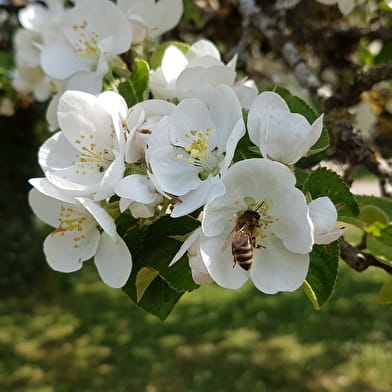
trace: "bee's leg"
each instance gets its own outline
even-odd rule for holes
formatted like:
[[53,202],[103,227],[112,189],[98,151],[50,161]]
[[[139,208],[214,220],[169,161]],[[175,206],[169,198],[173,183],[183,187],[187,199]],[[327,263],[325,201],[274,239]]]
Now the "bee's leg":
[[253,243],[254,248],[259,249],[260,248],[264,248],[265,250],[265,246],[262,245],[257,243],[254,241],[254,245]]

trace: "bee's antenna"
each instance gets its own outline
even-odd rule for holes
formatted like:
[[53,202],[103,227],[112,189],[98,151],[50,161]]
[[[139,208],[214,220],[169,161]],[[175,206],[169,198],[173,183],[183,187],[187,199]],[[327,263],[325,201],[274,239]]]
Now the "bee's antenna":
[[257,207],[255,210],[256,212],[260,210],[260,208],[264,205],[265,201],[264,199]]

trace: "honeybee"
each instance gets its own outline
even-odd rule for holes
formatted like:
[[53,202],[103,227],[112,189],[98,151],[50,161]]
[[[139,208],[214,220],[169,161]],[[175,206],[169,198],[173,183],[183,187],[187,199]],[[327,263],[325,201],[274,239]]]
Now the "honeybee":
[[236,263],[245,270],[247,271],[251,268],[253,261],[253,252],[254,248],[259,248],[263,246],[256,243],[257,230],[260,226],[259,222],[260,216],[257,210],[248,209],[237,218],[235,227],[231,233],[232,251],[234,262],[233,268]]

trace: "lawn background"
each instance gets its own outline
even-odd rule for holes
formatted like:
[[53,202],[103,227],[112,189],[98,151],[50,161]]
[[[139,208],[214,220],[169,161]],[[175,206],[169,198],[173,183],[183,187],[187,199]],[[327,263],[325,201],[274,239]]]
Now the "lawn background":
[[154,392],[189,391],[211,392],[250,391],[317,391],[390,392],[392,388],[392,315],[389,307],[378,304],[377,292],[387,276],[382,271],[370,270],[358,275],[341,263],[335,295],[321,311],[314,311],[301,289],[293,294],[263,295],[250,284],[237,291],[226,290],[213,285],[204,287],[185,295],[164,323],[134,306],[121,290],[110,289],[100,282],[93,265],[85,266],[82,271],[68,276],[47,270],[49,279],[35,286],[24,296],[6,296],[0,302],[0,392],[126,392],[139,391]]

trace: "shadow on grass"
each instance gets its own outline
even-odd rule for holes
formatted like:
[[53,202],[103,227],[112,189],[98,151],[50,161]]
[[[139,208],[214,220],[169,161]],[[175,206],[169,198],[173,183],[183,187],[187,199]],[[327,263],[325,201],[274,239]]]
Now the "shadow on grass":
[[[23,299],[9,299],[2,301],[0,323],[0,390],[13,392],[134,391],[160,392],[179,391],[261,391],[345,391],[364,391],[387,392],[392,381],[390,373],[391,353],[391,315],[388,308],[381,308],[376,302],[376,294],[384,276],[376,272],[360,276],[342,268],[335,295],[322,311],[314,311],[302,292],[272,296],[263,295],[250,284],[239,291],[227,291],[214,286],[204,287],[184,296],[174,311],[164,323],[138,309],[121,291],[111,290],[99,282],[93,268],[85,267],[83,272],[70,276],[71,284],[49,295],[40,291]],[[53,273],[53,279],[64,279]]]

